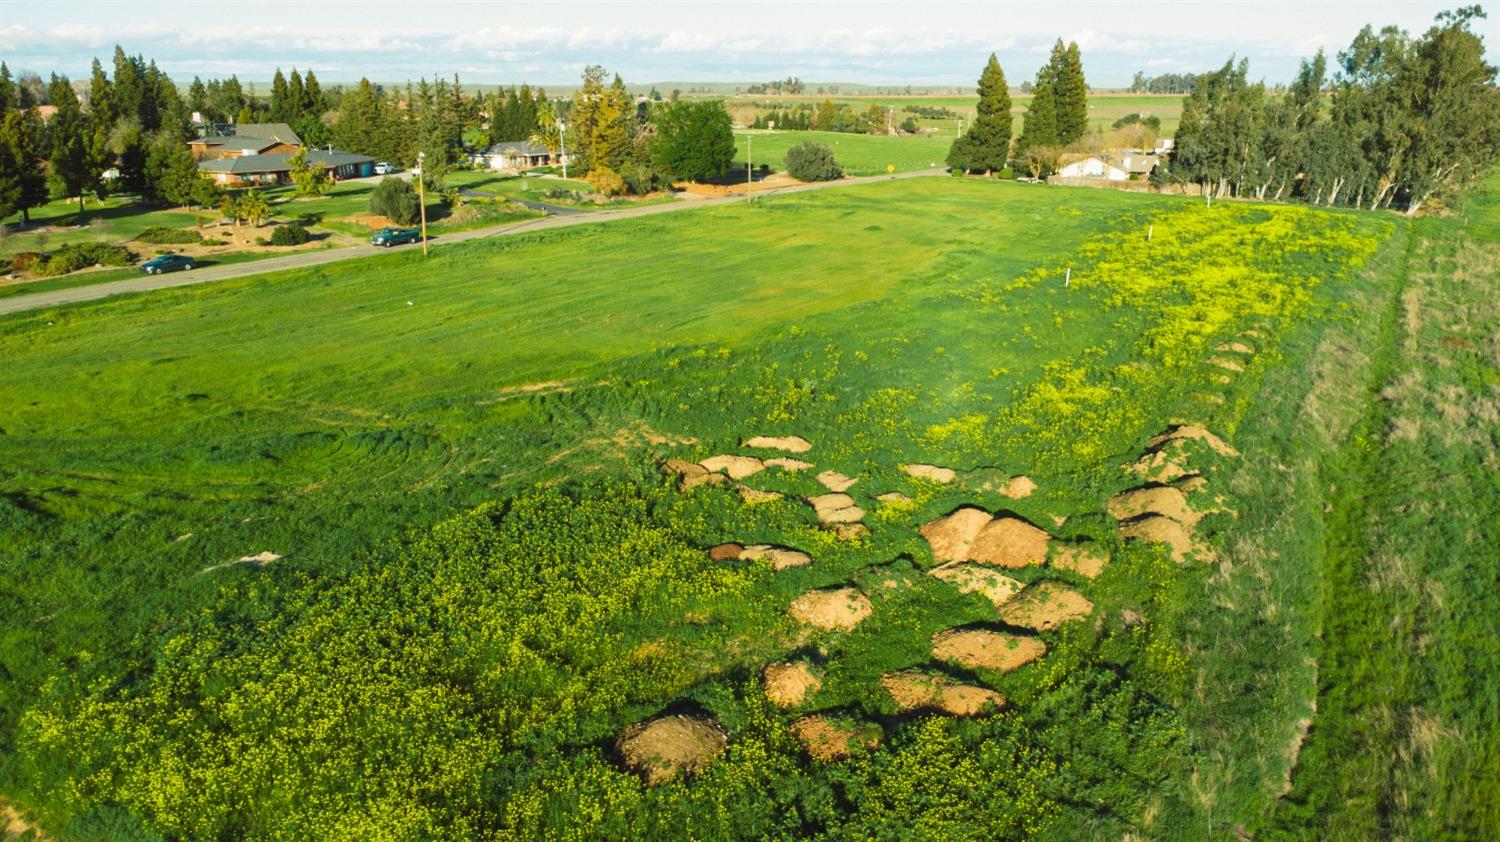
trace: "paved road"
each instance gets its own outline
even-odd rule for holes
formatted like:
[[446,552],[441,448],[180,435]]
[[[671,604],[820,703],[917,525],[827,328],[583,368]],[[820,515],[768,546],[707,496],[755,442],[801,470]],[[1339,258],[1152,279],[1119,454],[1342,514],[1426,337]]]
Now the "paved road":
[[[158,276],[149,276],[53,291],[16,295],[0,300],[0,315],[99,299],[115,295],[193,285],[270,272],[321,265],[371,256],[387,250],[362,244],[353,247],[298,253],[244,263],[216,266]],[[558,214],[523,223],[444,234],[429,241],[432,248],[494,236],[507,236],[543,230],[646,216],[744,201],[746,196],[685,199],[675,202],[615,210]],[[779,195],[884,181],[945,175],[945,171],[936,169],[798,185],[751,194],[755,196]]]

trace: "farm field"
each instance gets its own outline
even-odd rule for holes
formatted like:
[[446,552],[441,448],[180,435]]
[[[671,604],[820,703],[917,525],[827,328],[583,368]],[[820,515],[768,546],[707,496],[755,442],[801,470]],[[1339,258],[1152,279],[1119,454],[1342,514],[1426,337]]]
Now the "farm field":
[[[1319,837],[1352,825],[1363,838],[1500,830],[1492,684],[1500,654],[1482,638],[1496,596],[1424,536],[1435,522],[1474,556],[1494,555],[1496,436],[1497,333],[1496,198],[1477,197],[1461,216],[1423,219],[936,177],[865,185],[474,243],[279,274],[0,318],[0,606],[0,793],[60,838],[825,838],[997,839]],[[1371,728],[1429,722],[1424,752],[1351,766]],[[1384,718],[1357,678],[1394,663],[1401,716]],[[1437,478],[1404,511],[1339,489],[1368,487],[1392,496],[1411,472]],[[856,175],[904,139],[862,138],[890,144],[834,151]],[[684,766],[671,781],[662,766],[626,767],[654,751]],[[1419,627],[1391,631],[1386,610],[1417,612]],[[1418,657],[1431,639],[1454,643],[1442,659]],[[1407,558],[1370,576],[1370,558]]]
[[951,140],[918,136],[900,136],[894,137],[811,131],[751,131],[736,132],[736,159],[741,176],[748,155],[755,166],[769,164],[774,171],[785,171],[785,153],[793,146],[807,142],[827,145],[847,174],[854,176],[878,175],[887,171],[889,165],[902,172],[946,167],[945,161]]
[[[783,108],[805,103],[815,106],[828,98],[863,114],[872,105],[895,107],[898,123],[910,114],[902,110],[908,106],[946,108],[963,117],[966,125],[973,121],[977,97],[911,96],[772,96],[736,95],[725,98],[726,107],[739,123],[747,125],[758,115],[774,108]],[[1159,116],[1162,122],[1162,136],[1169,137],[1175,133],[1180,120],[1184,97],[1179,95],[1124,94],[1089,94],[1089,128],[1107,131],[1115,121],[1131,113]],[[953,119],[919,118],[916,123],[923,129],[934,129],[933,137],[952,139],[957,129]],[[1012,104],[1015,134],[1019,135],[1029,96],[1012,93]],[[1012,83],[1019,83],[1018,78],[1011,78]]]

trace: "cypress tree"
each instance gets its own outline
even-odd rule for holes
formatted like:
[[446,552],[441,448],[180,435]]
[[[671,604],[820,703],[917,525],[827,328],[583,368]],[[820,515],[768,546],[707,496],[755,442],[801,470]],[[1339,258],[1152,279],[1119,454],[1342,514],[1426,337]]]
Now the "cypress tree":
[[971,170],[983,169],[987,175],[1006,166],[1009,157],[1012,128],[1011,102],[1005,77],[996,55],[992,53],[978,81],[978,101],[976,119],[968,132],[954,142],[947,159],[950,166]]
[[86,122],[77,98],[67,77],[52,74],[48,95],[56,109],[49,126],[50,133],[49,158],[53,175],[62,187],[64,195],[78,197],[80,214],[84,211],[84,193],[89,184],[89,161]]
[[313,71],[309,69],[304,78],[304,89],[303,114],[320,117],[326,109],[326,102],[319,83]]
[[287,85],[285,115],[284,119],[290,123],[295,123],[304,115],[306,106],[305,92],[301,75],[295,66],[291,72]]
[[1083,136],[1088,127],[1087,88],[1081,63],[1081,54],[1075,41],[1063,49],[1060,39],[1053,50],[1054,86],[1056,110],[1057,142],[1062,145],[1070,144]]
[[269,119],[273,122],[282,122],[287,121],[288,83],[278,66],[273,77],[269,111]]
[[0,118],[8,114],[14,109],[18,107],[18,92],[8,68],[4,62],[0,62]]
[[1033,95],[1024,118],[1023,128],[1017,146],[1017,159],[1023,159],[1031,150],[1058,146],[1057,112],[1052,64],[1048,63],[1038,71],[1033,88]]

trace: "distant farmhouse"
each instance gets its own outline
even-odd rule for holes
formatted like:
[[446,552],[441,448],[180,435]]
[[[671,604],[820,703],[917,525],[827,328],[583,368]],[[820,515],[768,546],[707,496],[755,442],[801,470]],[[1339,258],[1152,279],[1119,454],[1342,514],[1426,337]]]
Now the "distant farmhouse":
[[1102,153],[1096,156],[1064,156],[1056,176],[1063,178],[1091,178],[1112,181],[1145,180],[1161,161],[1161,156],[1133,151],[1127,151],[1122,153]]
[[[291,157],[304,147],[302,139],[285,122],[215,127],[203,137],[189,141],[189,147],[198,163],[199,172],[222,186],[235,187],[280,184],[289,179]],[[373,175],[374,158],[344,151],[309,149],[307,154],[308,164],[325,166],[335,180]]]
[[514,171],[553,164],[553,156],[545,146],[527,141],[501,142],[473,155],[473,164],[495,171]]

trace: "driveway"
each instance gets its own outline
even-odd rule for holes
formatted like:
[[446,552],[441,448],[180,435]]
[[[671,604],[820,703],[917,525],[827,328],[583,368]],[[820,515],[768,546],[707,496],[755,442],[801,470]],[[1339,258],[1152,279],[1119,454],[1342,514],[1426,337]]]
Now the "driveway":
[[[0,300],[0,315],[101,299],[115,295],[194,285],[271,272],[316,266],[367,257],[389,251],[361,243],[352,247],[292,254],[245,263],[217,266],[165,275],[155,275],[79,287],[12,296]],[[737,195],[699,199],[605,211],[583,211],[522,202],[530,207],[552,211],[553,215],[525,222],[444,234],[429,241],[431,249],[493,236],[506,236],[577,225],[601,223],[745,201],[747,196]],[[923,170],[911,172],[803,184],[750,194],[754,196],[780,195],[887,181],[948,175],[944,170]],[[400,248],[415,249],[421,245],[415,244]]]

